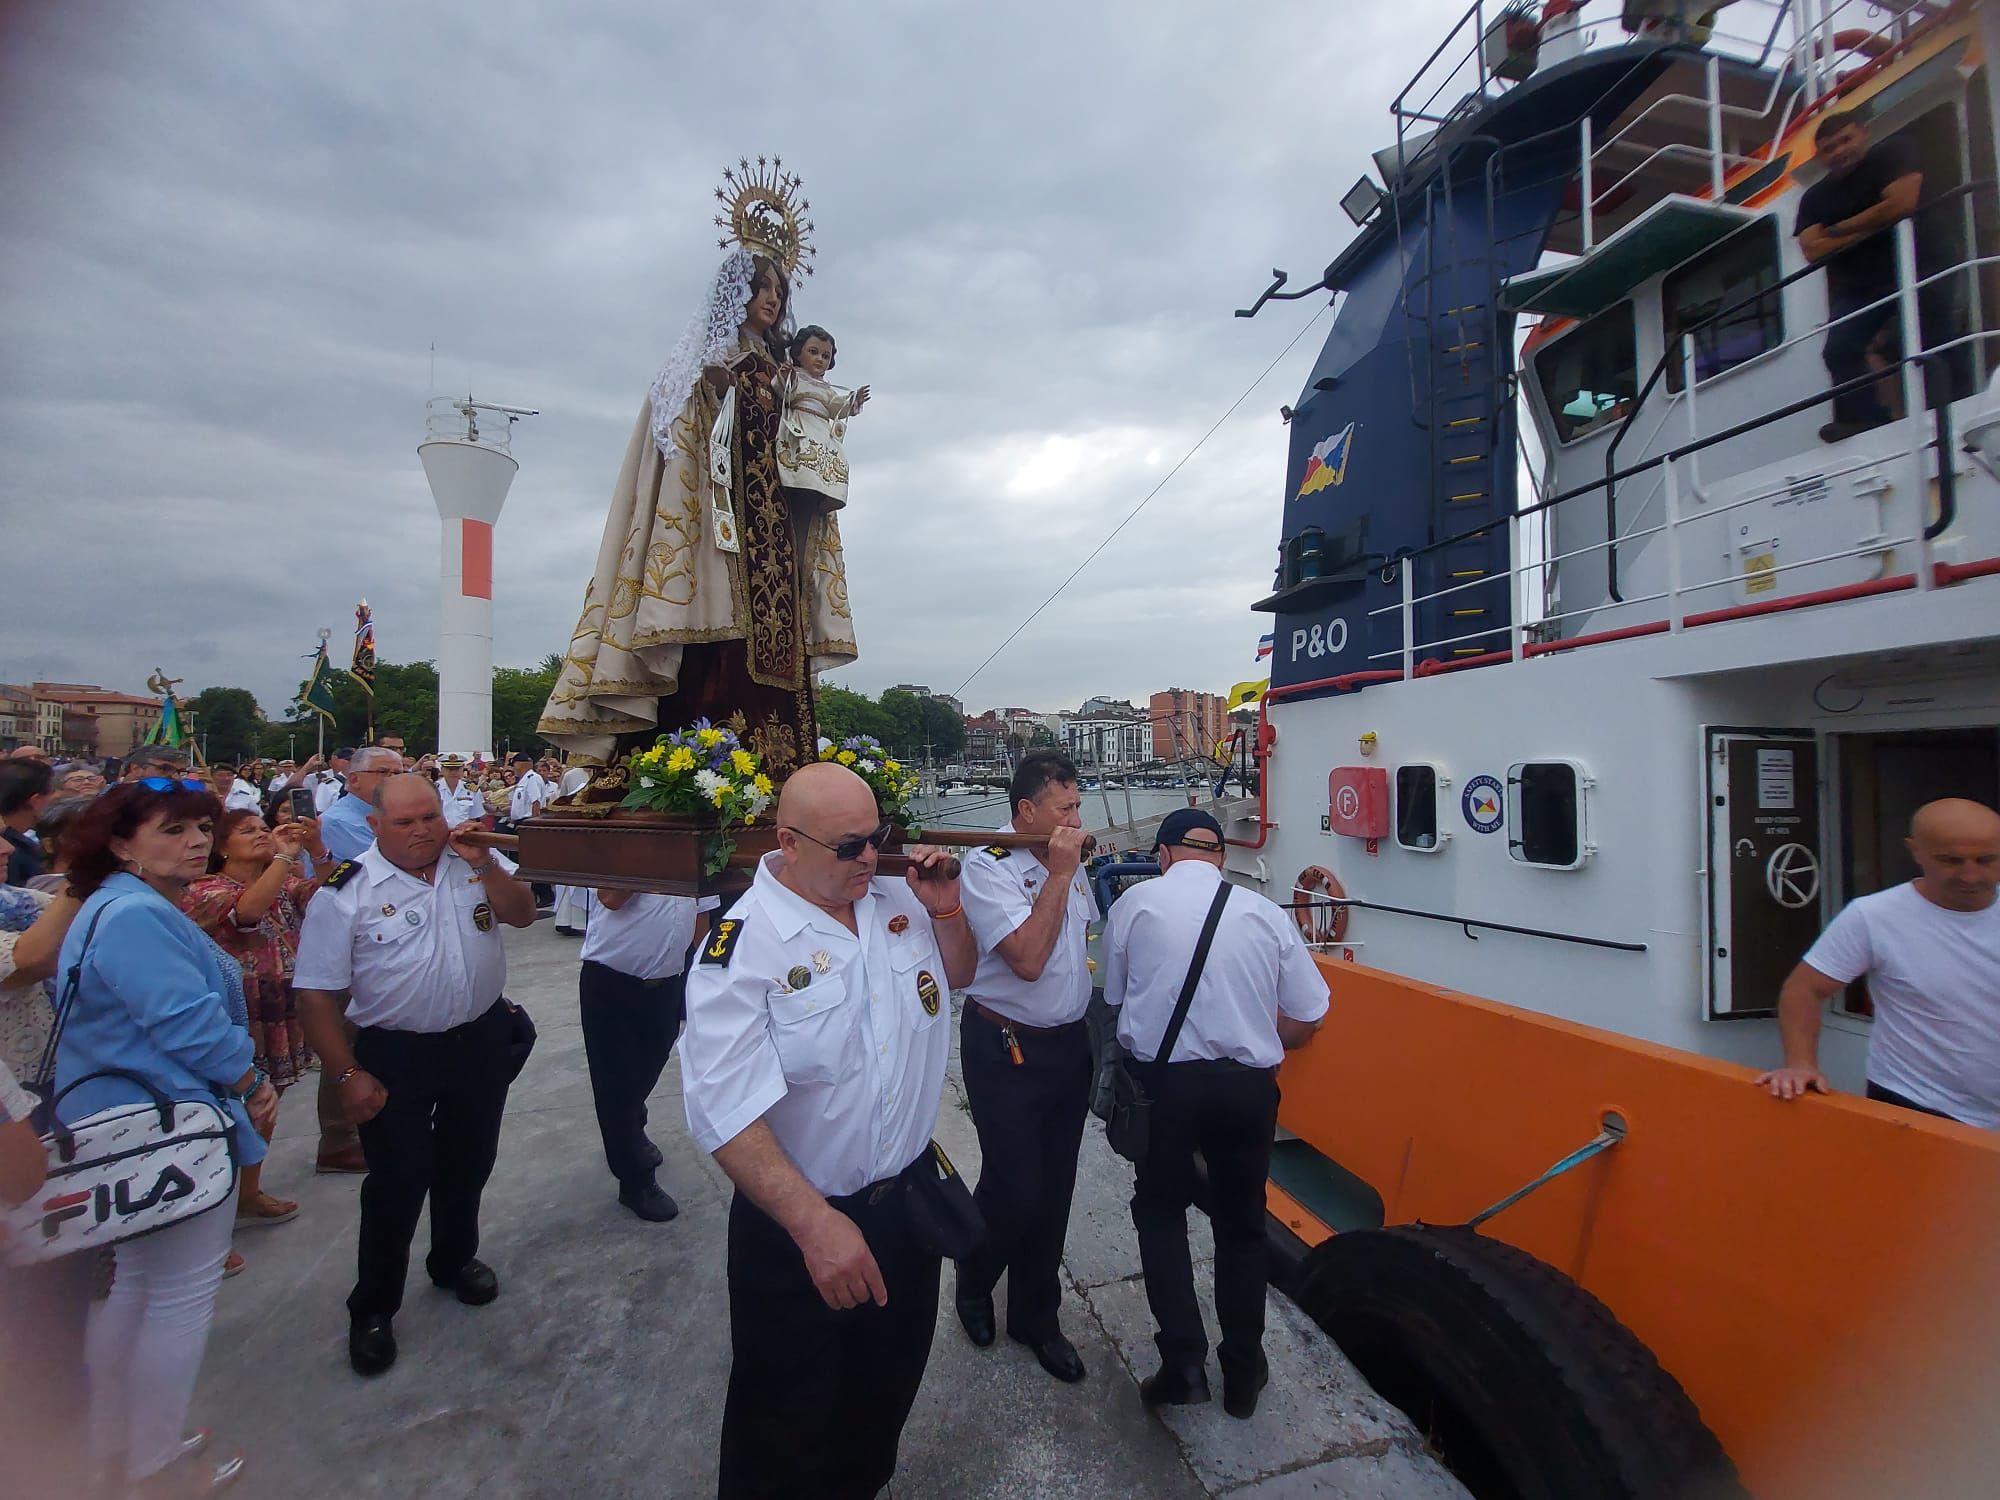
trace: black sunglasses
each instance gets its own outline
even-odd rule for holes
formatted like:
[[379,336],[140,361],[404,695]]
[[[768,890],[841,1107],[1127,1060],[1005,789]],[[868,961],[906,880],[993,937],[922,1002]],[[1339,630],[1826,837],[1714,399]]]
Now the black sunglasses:
[[206,782],[198,779],[184,778],[172,778],[161,776],[150,776],[137,779],[136,784],[150,790],[162,792],[170,791],[177,786],[194,791],[208,791]]
[[893,831],[893,824],[884,823],[868,836],[845,839],[835,845],[819,839],[801,829],[794,827],[787,830],[831,851],[839,861],[850,862],[859,859],[865,847],[879,850]]

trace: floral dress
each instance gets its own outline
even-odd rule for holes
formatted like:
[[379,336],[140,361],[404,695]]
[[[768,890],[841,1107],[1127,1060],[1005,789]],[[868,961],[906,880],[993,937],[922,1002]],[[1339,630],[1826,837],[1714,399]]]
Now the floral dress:
[[249,1031],[255,1048],[256,1063],[280,1092],[299,1080],[311,1065],[311,1055],[299,1017],[292,979],[304,910],[317,887],[314,881],[295,876],[288,879],[266,913],[253,928],[239,927],[231,913],[245,886],[224,874],[212,874],[190,883],[183,904],[185,911],[241,968]]
[[[52,1020],[52,981],[39,984],[0,988],[0,1057],[22,1082],[44,1082],[36,1076],[48,1041]],[[13,955],[15,940],[37,920],[53,898],[47,893],[20,886],[0,885],[0,982],[12,977],[15,967]]]

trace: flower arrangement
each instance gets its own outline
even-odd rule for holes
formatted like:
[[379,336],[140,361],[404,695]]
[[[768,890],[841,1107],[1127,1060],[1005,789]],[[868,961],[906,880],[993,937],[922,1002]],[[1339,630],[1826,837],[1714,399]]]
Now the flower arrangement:
[[888,754],[880,742],[870,736],[859,735],[848,737],[836,743],[823,738],[819,742],[819,759],[844,765],[867,782],[876,797],[879,812],[884,820],[906,828],[913,823],[907,802],[919,789],[919,779]]
[[630,789],[621,803],[623,807],[716,818],[716,833],[705,846],[704,870],[712,876],[724,867],[736,846],[728,831],[734,826],[753,826],[773,804],[774,789],[757,756],[743,747],[736,734],[703,718],[687,728],[660,736],[652,748],[634,753],[630,760]]

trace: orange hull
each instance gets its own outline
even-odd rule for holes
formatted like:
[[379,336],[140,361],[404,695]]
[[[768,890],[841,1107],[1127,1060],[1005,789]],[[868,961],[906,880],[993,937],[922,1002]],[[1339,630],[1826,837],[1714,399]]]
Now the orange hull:
[[[1621,1113],[1630,1128],[1624,1141],[1495,1217],[1484,1229],[1558,1267],[1601,1298],[1679,1379],[1758,1496],[2000,1494],[2000,1136],[1843,1096],[1781,1104],[1754,1087],[1745,1069],[1358,967],[1322,960],[1335,1000],[1322,1034],[1285,1063],[1280,1123],[1379,1191],[1390,1222],[1462,1223],[1593,1137],[1606,1110]],[[1311,1244],[1330,1231],[1274,1186],[1269,1207]]]

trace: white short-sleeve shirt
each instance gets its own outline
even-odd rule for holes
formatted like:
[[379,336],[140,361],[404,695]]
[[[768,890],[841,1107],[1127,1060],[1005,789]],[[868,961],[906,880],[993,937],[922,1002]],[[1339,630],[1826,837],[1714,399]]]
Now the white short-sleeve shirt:
[[[301,932],[293,984],[298,988],[352,992],[346,1018],[354,1025],[424,1033],[443,1032],[480,1016],[498,999],[505,985],[506,963],[498,919],[486,897],[480,875],[449,849],[440,855],[431,882],[394,865],[372,845],[341,874],[337,873],[309,904]],[[516,865],[496,852],[490,856],[511,874]]]
[[516,822],[530,817],[550,800],[549,784],[537,772],[530,770],[522,775],[510,790],[509,799],[510,819]]
[[587,921],[580,957],[647,981],[681,974],[687,948],[692,941],[697,914],[720,906],[716,897],[689,898],[642,892],[634,893],[615,910],[603,904],[593,888],[582,892]]
[[1925,898],[1912,881],[1853,900],[1839,913],[1803,959],[1813,970],[1844,984],[1866,974],[1875,1011],[1866,1076],[1872,1081],[1962,1122],[1988,1129],[2000,1128],[2000,901],[1978,912],[1949,911]]
[[[1224,1058],[1260,1068],[1278,1066],[1284,1055],[1275,1020],[1280,1012],[1298,1021],[1317,1021],[1329,1008],[1329,989],[1290,914],[1260,895],[1239,887],[1232,890],[1215,931],[1211,948],[1170,1062]],[[1136,1059],[1154,1061],[1185,980],[1202,927],[1222,876],[1217,868],[1195,858],[1177,862],[1158,878],[1131,887],[1114,903],[1103,934],[1105,1002],[1120,1009],[1116,1035]]]
[[689,1133],[704,1150],[714,1152],[763,1117],[787,1155],[818,1191],[830,1197],[852,1193],[902,1171],[927,1147],[935,1127],[949,1049],[950,988],[930,917],[902,879],[877,878],[855,907],[856,933],[789,890],[776,879],[777,853],[760,862],[751,888],[712,929],[697,955],[686,986],[686,1026],[679,1048]]
[[[979,962],[969,993],[995,1011],[1030,1026],[1049,1027],[1075,1022],[1085,1014],[1093,986],[1087,959],[1087,928],[1100,915],[1082,868],[1072,873],[1063,925],[1039,977],[1032,982],[1019,977],[996,949],[1029,918],[1037,899],[1051,878],[1047,865],[1032,851],[994,847],[975,849],[964,862],[961,879],[962,900],[979,948]],[[996,831],[1014,832],[1011,822]]]
[[448,827],[456,827],[464,823],[478,820],[485,816],[487,810],[483,796],[468,778],[461,777],[455,790],[441,776],[436,785],[444,818]]

